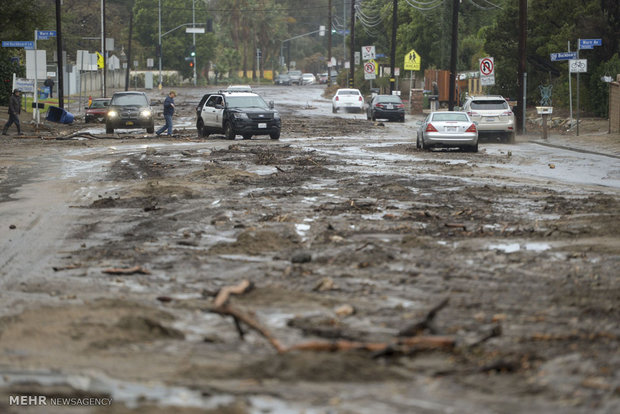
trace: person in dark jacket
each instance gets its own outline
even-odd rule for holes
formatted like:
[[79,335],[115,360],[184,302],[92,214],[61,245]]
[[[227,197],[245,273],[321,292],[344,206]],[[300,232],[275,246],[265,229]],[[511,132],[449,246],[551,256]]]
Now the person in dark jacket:
[[49,87],[49,98],[51,98],[53,97],[53,93],[54,81],[50,78],[52,77],[48,77],[44,82],[44,86]]
[[169,94],[166,98],[163,105],[163,113],[165,120],[165,125],[160,128],[156,133],[159,137],[167,128],[168,131],[168,136],[172,136],[173,127],[172,120],[173,115],[175,110],[174,99],[176,96],[176,92],[171,90]]
[[19,116],[21,109],[21,98],[20,100],[21,91],[18,89],[14,89],[13,93],[9,99],[9,106],[8,110],[9,118],[4,126],[2,131],[2,135],[7,135],[8,129],[14,122],[17,128],[18,135],[23,135],[21,131]]

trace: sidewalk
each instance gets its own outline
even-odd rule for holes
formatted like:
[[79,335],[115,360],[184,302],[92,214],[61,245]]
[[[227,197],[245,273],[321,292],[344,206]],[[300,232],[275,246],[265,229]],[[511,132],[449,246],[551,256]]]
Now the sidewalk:
[[608,121],[603,119],[589,119],[580,124],[580,135],[576,136],[576,130],[568,132],[554,129],[550,129],[546,140],[542,138],[542,131],[538,131],[534,125],[530,124],[526,135],[517,136],[517,142],[522,141],[528,141],[559,148],[565,148],[574,149],[586,152],[602,154],[620,158],[620,133],[608,133]]

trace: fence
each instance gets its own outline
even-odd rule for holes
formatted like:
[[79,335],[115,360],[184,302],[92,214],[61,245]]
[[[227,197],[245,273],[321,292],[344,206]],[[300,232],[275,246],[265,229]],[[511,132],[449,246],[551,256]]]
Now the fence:
[[609,133],[620,133],[620,74],[616,76],[616,81],[610,83],[609,98]]

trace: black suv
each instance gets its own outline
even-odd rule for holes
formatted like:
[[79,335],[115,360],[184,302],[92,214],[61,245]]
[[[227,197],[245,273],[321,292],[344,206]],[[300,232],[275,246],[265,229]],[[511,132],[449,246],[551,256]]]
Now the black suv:
[[150,105],[150,102],[146,94],[142,92],[131,91],[129,92],[118,92],[114,93],[110,101],[106,117],[106,133],[110,134],[114,133],[114,129],[119,128],[126,129],[145,128],[147,133],[151,134],[154,133],[154,121],[153,112]]
[[280,115],[274,108],[273,102],[267,104],[260,95],[250,92],[234,92],[220,91],[219,93],[205,94],[196,108],[197,115],[196,126],[199,136],[204,137],[214,133],[223,133],[227,139],[233,139],[238,135],[242,135],[244,139],[249,139],[255,135],[269,135],[271,139],[279,139],[280,135],[281,123]]

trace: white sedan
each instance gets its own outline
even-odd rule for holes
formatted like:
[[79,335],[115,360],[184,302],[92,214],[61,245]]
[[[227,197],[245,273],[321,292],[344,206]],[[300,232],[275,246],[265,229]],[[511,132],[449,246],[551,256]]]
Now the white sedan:
[[421,149],[431,149],[435,147],[457,147],[465,151],[478,152],[478,130],[476,125],[466,112],[460,112],[440,111],[431,113],[424,121],[417,122],[419,128],[417,133],[416,146]]
[[338,89],[332,100],[332,112],[335,113],[340,109],[350,110],[354,110],[358,112],[364,112],[365,105],[363,97],[361,93],[358,89],[352,89],[344,88],[342,89]]

